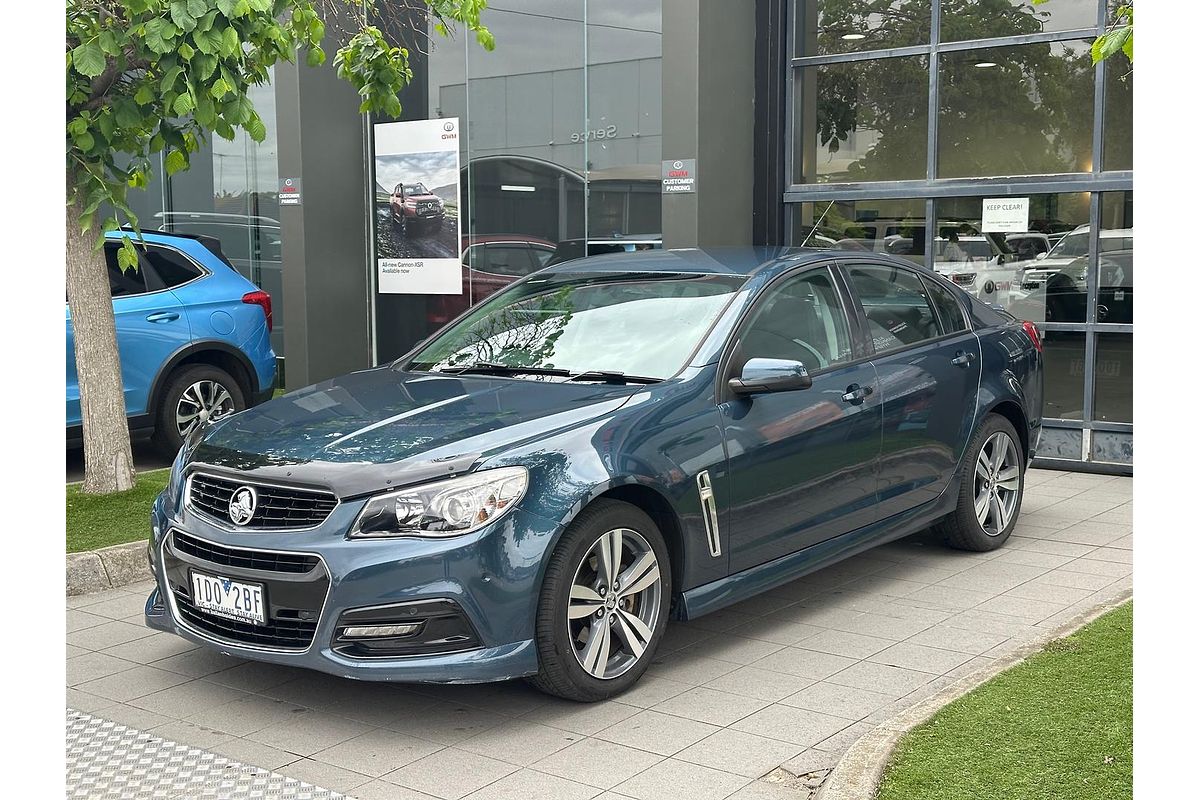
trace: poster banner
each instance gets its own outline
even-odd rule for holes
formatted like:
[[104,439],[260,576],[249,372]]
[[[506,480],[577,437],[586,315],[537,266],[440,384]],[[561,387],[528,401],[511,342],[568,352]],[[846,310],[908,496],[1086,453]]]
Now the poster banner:
[[1025,232],[1029,230],[1029,198],[1004,197],[1006,198],[985,198],[982,202],[982,209],[981,232],[985,233],[994,232]]
[[426,120],[374,124],[375,226],[378,289],[380,293],[407,294],[462,294],[459,217],[460,203],[458,117]]

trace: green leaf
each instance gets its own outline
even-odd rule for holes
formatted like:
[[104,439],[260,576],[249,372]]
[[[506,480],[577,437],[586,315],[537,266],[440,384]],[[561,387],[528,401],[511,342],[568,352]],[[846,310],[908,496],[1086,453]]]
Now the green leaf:
[[190,94],[185,92],[177,96],[171,108],[177,116],[184,117],[189,115],[195,108],[195,103]]
[[85,152],[91,150],[95,143],[94,138],[91,133],[85,131],[72,137],[77,148]]
[[233,99],[224,109],[224,115],[227,120],[235,124],[243,124],[247,122],[254,113],[253,104],[248,96],[242,95]]
[[131,129],[141,126],[143,121],[143,117],[136,104],[131,102],[126,98],[120,98],[114,103],[115,119],[120,128]]
[[214,98],[219,99],[223,98],[225,95],[232,91],[232,87],[227,83],[223,77],[218,77],[210,89],[210,93]]
[[143,106],[149,104],[156,98],[156,94],[149,84],[144,82],[139,87],[134,95],[134,101],[139,105]]
[[216,68],[218,59],[214,56],[206,54],[201,54],[194,57],[192,61],[192,69],[194,77],[199,80],[206,80],[212,75]]
[[215,105],[211,97],[202,93],[196,96],[196,107],[194,115],[197,122],[207,128],[211,128],[216,118]]
[[136,271],[139,265],[138,254],[129,236],[124,236],[120,247],[117,252],[117,260],[118,266],[123,272]]
[[224,56],[232,56],[239,52],[241,41],[237,31],[232,25],[224,29],[222,36],[222,42],[221,51]]
[[192,37],[198,49],[203,53],[211,55],[215,55],[220,52],[222,45],[222,37],[221,32],[214,27],[204,31],[198,30],[194,32]]
[[318,46],[314,45],[308,49],[306,60],[307,65],[311,67],[315,67],[324,63],[326,59],[324,51]]
[[242,17],[250,14],[252,10],[248,0],[237,0],[234,6],[233,12],[233,16],[238,17]]
[[160,92],[165,94],[172,90],[178,78],[183,72],[182,67],[175,67],[167,72],[163,77],[160,84]]
[[187,169],[188,165],[188,158],[186,154],[180,150],[173,149],[167,153],[164,163],[168,175],[173,175],[179,171]]
[[98,42],[101,48],[105,54],[115,56],[121,54],[121,47],[113,30],[109,28],[105,28],[99,33]]
[[253,114],[243,127],[255,142],[260,142],[264,141],[266,134],[266,126],[257,114]]
[[192,59],[195,54],[195,50],[185,42],[180,45],[177,51],[182,58],[189,61]]
[[209,4],[204,0],[187,0],[187,5],[189,13],[195,18],[199,19],[201,17],[209,10]]
[[87,119],[81,116],[77,116],[69,121],[66,126],[67,132],[74,136],[81,135],[87,131],[88,123]]
[[160,54],[166,53],[174,49],[174,39],[178,32],[177,28],[165,19],[161,18],[154,18],[145,24],[144,33],[146,45],[150,50]]
[[184,0],[171,0],[169,7],[169,11],[171,20],[181,31],[188,32],[194,30],[197,22],[196,16],[191,13],[188,8],[188,3]]
[[72,50],[72,59],[75,70],[86,77],[93,78],[99,76],[105,69],[106,61],[104,53],[98,42],[93,40],[78,46]]
[[1124,48],[1126,41],[1132,37],[1132,26],[1125,26],[1107,32],[1096,39],[1091,48],[1093,64],[1103,61]]
[[218,10],[228,19],[235,18],[234,10],[237,0],[217,0],[216,5]]

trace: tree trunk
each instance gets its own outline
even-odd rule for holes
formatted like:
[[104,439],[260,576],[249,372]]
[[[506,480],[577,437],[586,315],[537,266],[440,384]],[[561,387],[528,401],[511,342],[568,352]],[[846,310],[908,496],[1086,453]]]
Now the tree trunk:
[[104,253],[94,249],[96,228],[85,233],[80,231],[80,203],[68,204],[66,211],[66,289],[74,330],[75,353],[81,404],[85,475],[82,489],[84,493],[105,494],[131,489],[134,484],[134,472],[109,281]]

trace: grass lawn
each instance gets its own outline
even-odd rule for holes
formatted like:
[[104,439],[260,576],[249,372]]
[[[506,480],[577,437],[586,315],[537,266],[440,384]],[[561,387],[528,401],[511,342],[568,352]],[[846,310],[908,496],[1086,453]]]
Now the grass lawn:
[[138,474],[134,488],[126,492],[107,495],[81,495],[79,485],[66,486],[66,538],[67,552],[76,552],[145,539],[149,536],[149,513],[155,497],[164,489],[169,478],[170,469],[161,469]]
[[1115,800],[1132,797],[1132,603],[1128,603],[1102,616],[1072,636],[1053,642],[1037,654],[942,709],[933,718],[904,737],[886,771],[878,796],[882,800],[1043,800]]

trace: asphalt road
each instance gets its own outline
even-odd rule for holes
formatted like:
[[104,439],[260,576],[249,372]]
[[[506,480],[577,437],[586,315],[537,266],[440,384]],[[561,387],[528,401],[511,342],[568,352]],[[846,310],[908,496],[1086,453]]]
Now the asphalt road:
[[388,209],[377,209],[377,258],[459,258],[458,219],[447,214],[440,229],[436,230],[427,230],[424,226],[409,224],[407,235],[392,222]]

